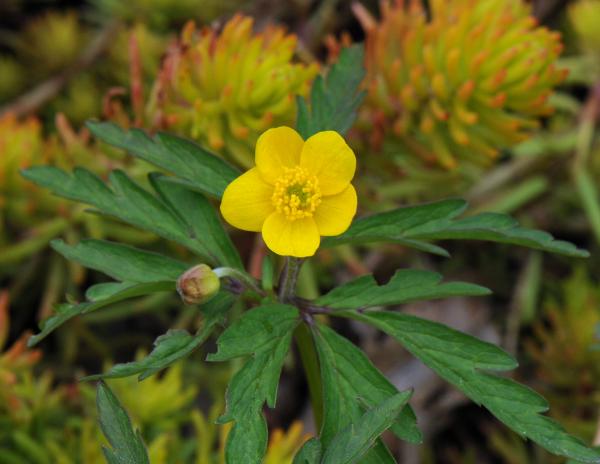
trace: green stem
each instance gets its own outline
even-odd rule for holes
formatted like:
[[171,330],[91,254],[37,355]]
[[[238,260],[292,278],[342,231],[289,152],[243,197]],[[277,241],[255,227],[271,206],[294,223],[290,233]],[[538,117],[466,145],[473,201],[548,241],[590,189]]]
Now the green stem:
[[280,277],[279,290],[279,298],[281,302],[286,303],[290,302],[295,295],[297,280],[303,262],[301,259],[292,257],[286,257],[286,262]]
[[228,277],[236,280],[243,284],[246,287],[260,295],[264,295],[265,293],[256,280],[248,274],[242,271],[233,268],[225,267],[214,268],[213,271],[219,278]]
[[[317,429],[320,429],[323,421],[323,387],[321,381],[321,373],[319,361],[309,326],[312,317],[306,314],[307,321],[300,324],[294,333],[294,337],[306,376],[312,409]],[[312,269],[309,262],[300,274],[303,261],[297,258],[288,257],[279,280],[279,300],[283,303],[291,303],[295,298],[298,286],[302,296],[316,297],[317,289],[314,283]]]
[[315,423],[317,430],[321,429],[323,418],[323,404],[322,383],[319,362],[317,354],[310,330],[306,323],[302,323],[297,328],[294,334],[294,338],[297,345],[302,363],[306,376]]

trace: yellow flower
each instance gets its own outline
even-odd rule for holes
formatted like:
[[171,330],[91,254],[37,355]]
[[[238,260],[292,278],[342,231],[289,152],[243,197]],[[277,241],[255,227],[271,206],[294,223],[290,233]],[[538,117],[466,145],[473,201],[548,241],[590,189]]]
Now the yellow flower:
[[305,257],[312,256],[318,248],[321,236],[332,236],[341,234],[349,227],[357,207],[357,196],[354,188],[350,183],[355,173],[356,159],[352,150],[338,133],[331,131],[319,132],[304,141],[298,133],[289,127],[279,127],[268,130],[258,138],[255,153],[255,166],[229,184],[224,193],[220,209],[227,222],[242,230],[261,232],[266,245],[274,252],[284,256]]

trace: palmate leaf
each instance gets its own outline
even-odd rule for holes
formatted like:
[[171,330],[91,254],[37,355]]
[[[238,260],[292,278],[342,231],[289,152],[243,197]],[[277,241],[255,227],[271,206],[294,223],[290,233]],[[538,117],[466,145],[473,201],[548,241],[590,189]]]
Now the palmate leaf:
[[129,417],[117,398],[105,383],[99,382],[97,389],[97,406],[99,413],[99,417],[101,428],[111,447],[112,448],[103,447],[103,451],[108,464],[150,464],[147,452],[141,437],[139,431],[134,431]]
[[94,206],[99,213],[114,217],[145,230],[153,232],[162,237],[179,243],[201,256],[211,265],[221,264],[241,268],[241,262],[238,254],[223,228],[217,215],[209,201],[201,194],[169,181],[165,176],[151,175],[151,182],[159,196],[153,195],[134,182],[123,171],[113,171],[109,178],[109,184],[105,184],[99,177],[87,170],[77,167],[71,175],[55,167],[44,166],[27,169],[22,173],[26,178],[41,186],[48,188],[56,195]]
[[385,305],[399,304],[419,300],[425,300],[458,296],[482,296],[492,293],[487,288],[472,284],[460,282],[441,283],[442,275],[429,271],[408,269],[406,270],[398,270],[386,285],[378,285],[372,275],[368,275],[360,277],[336,288],[316,300],[315,304],[335,309],[354,309]]
[[143,131],[135,128],[125,131],[114,123],[106,122],[89,121],[86,125],[95,136],[106,143],[125,150],[135,156],[176,175],[192,188],[217,198],[221,197],[226,186],[238,176],[240,172],[223,160],[189,140],[174,135],[159,133],[151,138]]
[[[326,326],[318,325],[313,332],[320,362],[324,399],[324,408],[323,423],[320,436],[323,447],[327,450],[335,436],[351,423],[360,419],[363,413],[361,402],[371,409],[400,393],[386,378],[382,373],[375,368],[365,354],[349,341]],[[391,427],[392,432],[400,438],[413,443],[421,443],[422,437],[416,426],[416,418],[411,408],[407,405],[398,416]],[[383,443],[376,440],[375,447],[364,456],[360,462],[365,464],[394,463],[395,461]]]
[[444,325],[405,314],[380,311],[347,311],[336,314],[364,322],[380,329],[395,338],[408,350],[439,375],[462,391],[476,403],[485,407],[496,417],[517,433],[532,440],[552,453],[587,463],[600,463],[600,452],[591,449],[577,439],[567,434],[558,423],[547,417],[542,415],[548,408],[546,401],[532,390],[508,378],[495,375],[487,371],[504,371],[516,368],[518,363],[509,355],[498,347],[452,329]]
[[184,330],[170,330],[156,339],[154,343],[155,347],[151,353],[142,360],[115,365],[106,373],[86,377],[82,380],[91,380],[103,378],[117,378],[138,375],[140,381],[167,367],[177,361],[189,355],[203,343],[212,333],[215,327],[223,323],[225,315],[236,299],[230,294],[225,292],[221,292],[200,308],[203,318],[203,324],[196,334],[192,335]]
[[342,50],[338,60],[331,68],[325,78],[318,76],[313,83],[310,99],[310,109],[302,97],[297,98],[298,109],[297,122],[297,128],[301,136],[305,139],[318,132],[328,130],[333,130],[343,134],[351,127],[356,117],[356,112],[364,97],[364,92],[359,92],[359,87],[363,79],[365,72],[363,64],[364,58],[364,51],[362,45],[355,45]]
[[357,244],[387,241],[399,243],[406,246],[446,256],[448,252],[427,242],[450,239],[483,240],[518,245],[574,257],[588,257],[589,253],[568,242],[556,240],[549,234],[543,231],[521,228],[516,220],[505,214],[486,213],[464,218],[457,218],[467,209],[467,203],[462,200],[446,200],[417,206],[399,208],[388,212],[377,214],[356,220],[344,234],[324,239],[321,245],[328,247],[349,243]]
[[226,464],[236,464],[242,462],[249,464],[261,464],[267,447],[267,426],[261,410],[265,401],[270,408],[275,406],[280,373],[282,365],[289,348],[293,331],[300,321],[298,310],[292,306],[280,304],[268,304],[248,311],[239,320],[224,331],[217,341],[218,349],[217,353],[207,356],[209,361],[223,361],[242,356],[251,356],[234,376],[227,389],[225,414],[219,419],[220,423],[236,421],[228,436],[225,451]]

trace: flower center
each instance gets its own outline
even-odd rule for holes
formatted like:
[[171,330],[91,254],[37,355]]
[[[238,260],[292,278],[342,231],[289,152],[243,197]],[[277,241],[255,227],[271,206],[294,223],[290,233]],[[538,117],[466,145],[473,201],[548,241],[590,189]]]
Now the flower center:
[[293,168],[284,168],[284,174],[276,181],[272,199],[273,204],[277,212],[284,214],[288,220],[292,221],[307,217],[312,217],[316,209],[321,202],[321,194],[316,176],[310,174],[303,168],[298,166]]

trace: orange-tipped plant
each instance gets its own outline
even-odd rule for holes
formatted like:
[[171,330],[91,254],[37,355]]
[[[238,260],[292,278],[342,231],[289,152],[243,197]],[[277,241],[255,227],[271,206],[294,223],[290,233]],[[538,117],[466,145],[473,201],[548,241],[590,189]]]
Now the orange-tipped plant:
[[6,413],[12,416],[18,416],[22,407],[22,401],[15,386],[18,380],[18,376],[24,371],[30,370],[38,361],[41,356],[41,351],[37,350],[28,350],[26,345],[29,334],[24,334],[10,347],[5,346],[8,336],[10,325],[8,291],[0,291],[0,415]]
[[33,190],[19,175],[19,169],[28,167],[34,162],[41,163],[49,160],[43,159],[43,141],[40,122],[34,116],[20,122],[12,113],[0,117],[0,237],[2,237],[3,227],[5,220],[5,215],[11,215],[21,217],[31,212],[26,205],[31,201],[24,192]]
[[254,146],[259,134],[273,126],[290,124],[294,121],[296,105],[294,97],[298,94],[305,95],[318,69],[316,65],[293,64],[292,60],[296,47],[296,36],[286,33],[282,27],[269,26],[260,33],[253,33],[253,22],[251,18],[237,15],[228,22],[220,33],[210,27],[197,31],[193,23],[189,23],[183,30],[180,43],[171,50],[162,69],[156,91],[156,108],[161,124],[200,141],[220,153],[247,167],[252,164]]
[[465,160],[478,165],[489,165],[498,155],[500,149],[510,147],[526,138],[539,124],[539,117],[550,114],[552,110],[547,101],[554,87],[564,79],[565,73],[553,64],[563,48],[559,34],[539,25],[529,13],[529,8],[522,0],[431,0],[429,15],[419,0],[396,0],[393,5],[388,1],[381,2],[381,19],[378,23],[359,5],[355,9],[367,34],[367,54],[366,58],[368,99],[362,117],[372,143],[379,148],[387,137],[398,139],[408,151],[421,156],[428,162],[450,168]]

